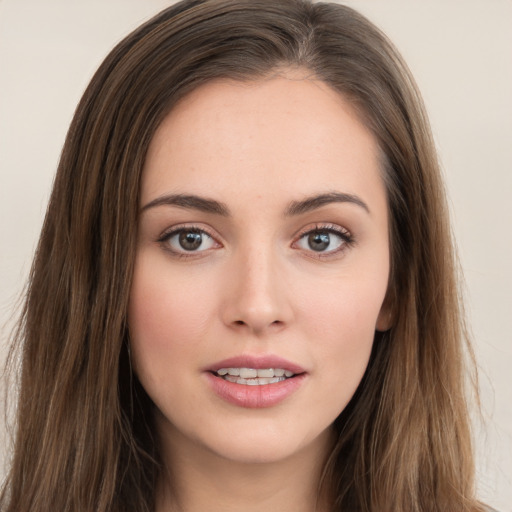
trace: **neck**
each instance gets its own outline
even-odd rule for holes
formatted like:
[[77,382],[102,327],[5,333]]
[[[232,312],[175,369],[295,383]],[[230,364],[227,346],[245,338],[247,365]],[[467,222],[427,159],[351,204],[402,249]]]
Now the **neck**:
[[206,448],[179,438],[179,434],[171,436],[162,436],[165,471],[162,472],[157,493],[157,512],[230,512],[243,510],[245,512],[260,512],[264,510],[275,510],[301,512],[326,512],[328,508],[325,496],[319,496],[318,488],[321,474],[326,456],[332,445],[331,432],[326,432],[312,444],[283,460],[256,463],[230,460],[210,451]]

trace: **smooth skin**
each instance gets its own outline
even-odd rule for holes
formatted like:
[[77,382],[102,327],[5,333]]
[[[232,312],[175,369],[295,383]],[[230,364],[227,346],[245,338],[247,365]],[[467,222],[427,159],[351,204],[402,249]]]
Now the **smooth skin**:
[[[389,329],[385,300],[390,268],[387,201],[376,140],[361,122],[349,103],[324,83],[299,70],[287,71],[267,79],[245,83],[221,80],[205,84],[180,101],[159,127],[149,148],[142,179],[141,210],[135,268],[129,308],[129,325],[133,363],[137,376],[156,406],[156,421],[166,469],[159,485],[157,511],[215,512],[276,510],[315,511],[319,473],[332,444],[331,425],[355,393],[368,362],[376,330]],[[273,354],[301,366],[307,373],[297,390],[273,407],[248,408],[227,402],[209,387],[205,369],[223,359],[243,355],[259,356]],[[325,510],[325,503],[320,500],[316,510]]]

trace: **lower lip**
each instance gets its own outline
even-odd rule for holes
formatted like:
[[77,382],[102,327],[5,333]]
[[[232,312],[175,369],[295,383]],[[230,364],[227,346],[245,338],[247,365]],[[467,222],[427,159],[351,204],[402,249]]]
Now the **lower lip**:
[[306,374],[301,374],[283,381],[275,383],[263,385],[248,385],[233,383],[228,381],[209,372],[206,372],[206,377],[210,386],[217,395],[224,400],[236,406],[248,408],[264,408],[271,407],[278,404],[283,401],[295,392],[301,385],[304,381]]

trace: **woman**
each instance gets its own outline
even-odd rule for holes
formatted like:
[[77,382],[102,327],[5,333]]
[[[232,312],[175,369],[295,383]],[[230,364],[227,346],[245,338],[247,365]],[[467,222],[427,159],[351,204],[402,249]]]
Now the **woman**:
[[291,1],[185,1],[165,10],[122,41],[103,62],[81,101],[68,134],[37,253],[19,337],[24,340],[17,441],[2,506],[7,510],[150,510],[255,509],[397,511],[444,510],[484,510],[473,495],[473,466],[464,383],[463,354],[469,352],[459,308],[450,236],[437,161],[421,100],[405,65],[385,37],[365,19],[344,6]]

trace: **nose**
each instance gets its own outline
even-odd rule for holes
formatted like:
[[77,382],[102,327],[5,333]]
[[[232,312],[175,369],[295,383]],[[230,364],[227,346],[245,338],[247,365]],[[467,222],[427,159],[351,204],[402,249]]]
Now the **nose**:
[[227,291],[223,306],[223,321],[229,328],[250,333],[257,336],[261,336],[269,332],[280,331],[292,321],[292,310],[290,292],[286,280],[286,273],[278,256],[273,254],[271,250],[263,251],[254,251],[248,250],[236,255],[230,267],[228,277],[229,283],[226,287]]

